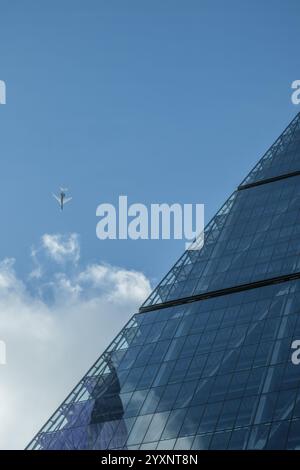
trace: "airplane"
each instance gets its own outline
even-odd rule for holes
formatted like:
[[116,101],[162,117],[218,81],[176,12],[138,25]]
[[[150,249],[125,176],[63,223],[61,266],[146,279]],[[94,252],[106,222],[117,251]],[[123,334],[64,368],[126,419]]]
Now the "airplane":
[[66,194],[68,190],[69,189],[65,188],[60,187],[60,191],[59,195],[52,194],[54,195],[52,196],[56,199],[60,206],[60,209],[63,210],[64,206],[64,204],[69,203],[67,202],[71,201],[72,197],[66,197]]

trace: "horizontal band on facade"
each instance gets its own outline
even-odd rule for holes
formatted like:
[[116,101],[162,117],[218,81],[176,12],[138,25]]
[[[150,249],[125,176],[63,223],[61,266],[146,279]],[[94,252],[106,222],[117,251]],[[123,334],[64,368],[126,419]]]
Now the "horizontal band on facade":
[[247,189],[265,184],[271,183],[277,181],[288,178],[298,176],[300,175],[300,171],[295,171],[293,172],[287,173],[282,175],[265,179],[255,182],[238,186],[238,191]]
[[149,306],[141,307],[140,306],[139,313],[143,313],[185,304],[208,299],[215,297],[223,296],[231,294],[249,290],[267,286],[274,284],[287,282],[288,281],[300,279],[300,272],[279,276],[271,278],[231,287],[217,290],[194,295],[187,297],[180,298]]

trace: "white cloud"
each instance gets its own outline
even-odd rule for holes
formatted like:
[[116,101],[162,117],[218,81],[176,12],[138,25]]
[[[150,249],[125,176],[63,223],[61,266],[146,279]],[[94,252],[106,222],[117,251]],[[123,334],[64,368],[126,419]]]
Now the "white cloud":
[[29,274],[29,279],[39,279],[42,277],[43,273],[41,264],[38,259],[38,250],[36,250],[33,246],[31,249],[31,253],[30,253],[32,261],[34,265],[34,267],[30,273]]
[[42,243],[43,247],[46,251],[50,257],[58,263],[62,263],[66,261],[71,261],[76,264],[79,260],[80,256],[80,250],[79,237],[77,233],[73,233],[69,235],[53,234],[44,234],[42,238]]
[[[14,260],[5,260],[0,263],[0,340],[5,340],[7,352],[7,365],[0,365],[0,449],[24,448],[30,440],[83,375],[150,292],[150,283],[142,273],[101,264],[95,264],[68,274],[64,272],[52,273],[50,279],[46,277],[46,269],[43,265],[43,279],[38,278],[39,285],[35,291],[17,276],[14,266]],[[73,242],[58,235],[42,237],[44,249],[51,247],[60,246],[63,239],[67,253],[72,252],[79,256],[80,249],[78,239],[71,234]],[[52,292],[51,302],[46,301],[40,294],[41,291]],[[61,253],[59,249],[53,248],[52,253]]]
[[[83,286],[88,285],[97,289],[102,289],[104,297],[108,300],[120,303],[134,302],[137,297],[145,299],[145,292],[149,291],[149,281],[142,273],[134,271],[130,271],[108,265],[96,265],[94,264],[87,267],[77,278],[77,282]],[[110,288],[114,285],[114,289]]]

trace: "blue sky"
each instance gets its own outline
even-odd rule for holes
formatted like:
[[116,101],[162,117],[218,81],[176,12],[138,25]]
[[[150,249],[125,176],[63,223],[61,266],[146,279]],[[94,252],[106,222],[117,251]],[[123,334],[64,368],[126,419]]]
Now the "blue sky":
[[[99,241],[95,234],[97,205],[103,202],[116,202],[119,194],[127,194],[130,202],[160,202],[205,203],[206,223],[298,110],[290,101],[292,80],[299,79],[299,1],[271,1],[141,0],[38,1],[15,2],[1,0],[0,57],[0,78],[7,83],[7,106],[0,106],[1,196],[0,258],[11,255],[17,259],[17,271],[27,270],[29,249],[44,233],[75,232],[80,234],[83,260],[102,261],[142,271],[153,280],[159,280],[181,253],[185,243],[178,241]],[[61,184],[69,186],[74,200],[62,215],[50,195]]]

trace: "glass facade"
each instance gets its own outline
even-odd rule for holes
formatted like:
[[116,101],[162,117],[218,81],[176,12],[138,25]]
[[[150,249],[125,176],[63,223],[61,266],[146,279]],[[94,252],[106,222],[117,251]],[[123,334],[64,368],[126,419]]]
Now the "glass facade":
[[300,145],[300,121],[298,113],[294,119],[276,141],[270,148],[245,179],[242,183],[242,185],[250,184],[286,174],[290,174],[299,171]]
[[300,366],[293,365],[291,344],[300,334],[300,177],[296,173],[300,168],[299,114],[208,225],[205,232],[205,242],[201,251],[187,251],[146,301],[139,313],[135,314],[29,445],[28,449],[204,449],[300,449]]
[[299,272],[300,268],[300,179],[298,175],[270,183],[253,187],[235,192],[230,201],[230,210],[222,216],[217,227],[205,237],[204,247],[200,250],[187,251],[183,258],[155,290],[144,304],[146,306],[157,304],[176,299],[232,287]]

